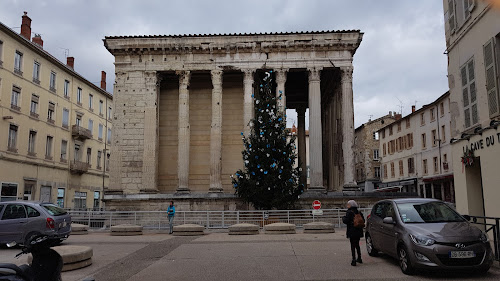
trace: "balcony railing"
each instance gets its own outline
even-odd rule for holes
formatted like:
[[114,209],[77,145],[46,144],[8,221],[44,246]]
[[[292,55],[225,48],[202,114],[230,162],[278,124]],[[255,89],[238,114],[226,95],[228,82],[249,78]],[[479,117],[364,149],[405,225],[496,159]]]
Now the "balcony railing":
[[55,120],[48,118],[47,117],[47,122],[53,125],[55,124]]
[[37,119],[39,118],[39,114],[35,113],[37,112],[30,111],[30,116]]
[[83,140],[87,139],[91,139],[92,137],[91,131],[88,129],[81,127],[77,125],[73,125],[72,128],[72,136],[75,138]]
[[11,104],[11,109],[18,111],[20,111],[21,110],[20,106],[19,106],[15,104]]
[[88,172],[89,166],[91,166],[87,163],[75,160],[70,163],[70,170],[72,173],[81,174]]
[[14,68],[14,73],[15,73],[21,76],[23,75],[23,72],[19,69],[18,68]]
[[40,80],[36,78],[33,78],[33,82],[38,85],[40,85]]

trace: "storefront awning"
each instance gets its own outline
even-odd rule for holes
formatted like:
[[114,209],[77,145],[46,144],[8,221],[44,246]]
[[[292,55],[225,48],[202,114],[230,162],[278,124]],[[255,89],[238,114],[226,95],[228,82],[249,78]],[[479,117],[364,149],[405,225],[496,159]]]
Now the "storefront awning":
[[434,176],[430,176],[424,177],[421,179],[425,182],[429,182],[438,181],[449,179],[453,179],[453,173],[447,173],[449,174],[445,174]]

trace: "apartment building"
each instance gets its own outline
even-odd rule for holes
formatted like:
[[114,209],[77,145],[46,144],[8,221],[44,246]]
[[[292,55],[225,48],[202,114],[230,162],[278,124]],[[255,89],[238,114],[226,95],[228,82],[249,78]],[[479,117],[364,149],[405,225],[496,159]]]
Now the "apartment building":
[[371,192],[379,187],[381,180],[380,151],[380,139],[379,130],[384,127],[394,122],[397,118],[401,118],[402,115],[390,113],[374,120],[370,120],[355,129],[354,153],[356,174],[355,177],[360,191]]
[[379,130],[382,173],[382,182],[379,186],[379,191],[391,191],[416,192],[420,197],[441,199],[450,202],[454,202],[453,170],[450,164],[453,160],[450,142],[450,95],[449,91],[430,104],[424,106],[418,110],[412,109],[412,113]]
[[108,185],[109,149],[111,142],[111,133],[112,97],[106,90],[106,73],[102,72],[101,87],[95,85],[74,71],[74,57],[67,57],[67,64],[62,63],[43,49],[43,41],[40,35],[31,36],[31,20],[25,12],[22,18],[21,34],[17,33],[0,22],[0,167],[1,201],[20,200],[37,200],[56,203],[65,208],[103,208],[101,198]]
[[500,190],[497,185],[500,180],[499,168],[500,158],[500,106],[499,79],[500,67],[500,5],[498,1],[456,0],[443,0],[445,24],[446,50],[448,57],[448,78],[451,103],[451,136],[453,140],[452,148],[454,157],[453,166],[455,179],[456,203],[458,211],[471,215],[495,217],[500,217],[500,205],[497,200],[500,196]]

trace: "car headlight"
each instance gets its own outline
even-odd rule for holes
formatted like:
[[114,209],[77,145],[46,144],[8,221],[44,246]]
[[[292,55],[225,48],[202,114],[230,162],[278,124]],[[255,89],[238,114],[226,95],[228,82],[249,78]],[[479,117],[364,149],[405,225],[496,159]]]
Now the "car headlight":
[[423,236],[419,236],[411,234],[409,234],[410,237],[413,243],[417,244],[415,245],[429,246],[433,245],[435,242],[435,240],[428,237]]
[[482,243],[487,243],[489,240],[489,238],[487,234],[483,232],[481,232],[481,234],[479,238]]

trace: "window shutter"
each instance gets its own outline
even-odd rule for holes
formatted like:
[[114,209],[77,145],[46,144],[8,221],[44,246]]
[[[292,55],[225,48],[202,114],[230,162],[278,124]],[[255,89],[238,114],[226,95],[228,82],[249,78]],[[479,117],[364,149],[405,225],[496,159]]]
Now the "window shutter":
[[489,108],[489,113],[490,117],[497,115],[499,112],[498,100],[498,96],[497,73],[495,67],[495,44],[494,38],[486,43],[483,47],[485,65],[486,77],[486,86]]
[[51,102],[49,102],[49,110],[55,111],[55,104]]
[[448,20],[450,31],[451,35],[452,34],[455,32],[456,24],[455,9],[454,0],[448,0],[448,8],[449,16]]

